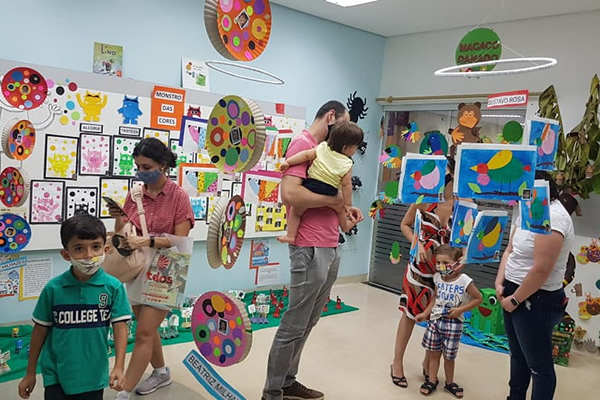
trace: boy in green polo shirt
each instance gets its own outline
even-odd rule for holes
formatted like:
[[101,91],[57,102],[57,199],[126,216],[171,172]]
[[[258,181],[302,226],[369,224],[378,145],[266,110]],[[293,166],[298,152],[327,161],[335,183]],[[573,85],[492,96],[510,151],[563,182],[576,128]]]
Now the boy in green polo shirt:
[[[44,398],[48,400],[102,400],[104,388],[110,383],[110,387],[119,390],[124,382],[124,366],[127,337],[126,323],[131,317],[131,310],[124,287],[117,279],[107,274],[100,268],[106,249],[106,230],[104,224],[96,217],[83,213],[68,219],[61,226],[62,257],[72,265],[69,270],[51,280],[43,289],[33,314],[34,327],[31,340],[29,361],[26,375],[20,383],[18,388],[20,397],[24,399],[29,398],[36,384],[36,366],[41,352],[40,360],[45,389]],[[108,335],[111,322],[113,326],[116,356],[115,365],[109,377],[108,370]]]

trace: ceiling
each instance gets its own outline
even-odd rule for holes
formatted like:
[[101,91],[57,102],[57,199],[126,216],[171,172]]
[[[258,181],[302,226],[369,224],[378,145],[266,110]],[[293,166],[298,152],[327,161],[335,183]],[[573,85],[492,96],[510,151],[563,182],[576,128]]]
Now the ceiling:
[[484,24],[589,11],[600,9],[600,0],[437,0],[382,0],[362,5],[344,8],[321,0],[271,0],[271,2],[312,15],[387,37],[415,33],[462,27],[472,27]]

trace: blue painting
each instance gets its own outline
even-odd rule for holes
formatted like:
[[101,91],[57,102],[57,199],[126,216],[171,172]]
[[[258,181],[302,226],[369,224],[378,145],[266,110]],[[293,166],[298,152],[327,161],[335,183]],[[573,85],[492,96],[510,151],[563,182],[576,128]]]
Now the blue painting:
[[508,222],[508,214],[504,211],[482,211],[478,213],[473,230],[468,242],[466,253],[466,263],[478,263],[499,262],[502,256],[501,251],[502,242],[505,228]]
[[436,203],[444,200],[445,178],[447,163],[447,159],[443,156],[429,156],[418,154],[408,153],[402,160],[402,167],[399,184],[399,195],[402,202],[409,204]]
[[458,146],[454,185],[454,191],[459,198],[500,200],[504,201],[511,200],[521,200],[529,198],[534,184],[537,155],[537,150],[536,146],[520,145],[490,144],[475,144],[465,143]]
[[474,203],[462,201],[455,201],[452,219],[452,225],[450,246],[462,248],[467,247],[468,241],[471,235],[478,212],[477,205]]
[[421,229],[421,225],[422,219],[421,213],[418,209],[416,212],[414,225],[413,228],[413,238],[410,249],[409,254],[409,262],[414,265],[416,265],[418,261],[418,253],[419,241]]
[[192,197],[190,199],[195,218],[197,220],[206,220],[207,214],[207,205],[208,197]]
[[540,234],[545,234],[547,235],[551,233],[551,220],[550,205],[549,186],[547,181],[543,180],[536,180],[535,183],[531,199],[520,202],[521,229]]
[[558,147],[560,126],[558,121],[538,118],[534,118],[528,122],[529,135],[529,144],[537,146],[537,158],[536,169],[541,170],[555,170],[555,158]]

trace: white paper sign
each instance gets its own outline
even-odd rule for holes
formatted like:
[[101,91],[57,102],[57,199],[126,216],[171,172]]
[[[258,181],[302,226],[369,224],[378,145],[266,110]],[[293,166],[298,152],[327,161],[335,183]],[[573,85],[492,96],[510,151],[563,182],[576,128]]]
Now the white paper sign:
[[21,300],[38,298],[47,282],[52,279],[52,260],[49,258],[44,258],[42,259],[29,259],[26,266],[22,268],[21,281],[21,287],[19,299]]
[[270,265],[266,266],[259,267],[257,285],[262,286],[275,285],[279,283],[279,265],[275,265],[271,266]]
[[185,58],[182,58],[182,87],[186,89],[191,89],[205,91],[210,91],[209,74],[209,68],[204,62]]

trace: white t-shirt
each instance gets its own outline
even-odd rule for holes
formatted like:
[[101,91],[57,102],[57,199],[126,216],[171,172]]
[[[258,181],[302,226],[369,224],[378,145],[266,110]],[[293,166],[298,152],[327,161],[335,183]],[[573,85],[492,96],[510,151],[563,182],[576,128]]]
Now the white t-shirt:
[[[560,202],[556,200],[550,204],[551,222],[551,229],[563,235],[564,239],[560,253],[552,271],[541,289],[551,291],[559,290],[563,286],[563,282],[568,256],[572,246],[572,241],[574,237],[574,230],[571,217]],[[520,229],[521,223],[519,216],[516,222],[516,230],[512,242],[513,250],[507,261],[505,272],[505,278],[509,281],[519,285],[523,282],[524,278],[534,265],[534,241],[536,234],[532,232]]]
[[[472,279],[467,274],[462,274],[452,282],[447,282],[442,279],[440,273],[435,273],[433,280],[436,288],[436,296],[435,303],[430,316],[430,320],[435,320],[447,315],[450,309],[457,307],[471,300],[467,292],[468,286],[472,283]],[[464,322],[464,317],[462,314],[459,319]]]

